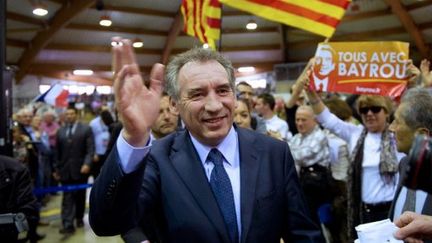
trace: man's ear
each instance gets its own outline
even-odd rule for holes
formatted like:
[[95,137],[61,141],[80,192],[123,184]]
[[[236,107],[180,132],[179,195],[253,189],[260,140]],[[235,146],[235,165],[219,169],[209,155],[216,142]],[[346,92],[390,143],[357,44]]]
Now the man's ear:
[[169,99],[169,108],[171,112],[177,115],[179,115],[178,105],[176,101],[170,96]]
[[416,130],[416,134],[419,135],[417,134],[425,135],[429,136],[432,135],[430,132],[430,130],[426,128],[422,127],[417,129]]

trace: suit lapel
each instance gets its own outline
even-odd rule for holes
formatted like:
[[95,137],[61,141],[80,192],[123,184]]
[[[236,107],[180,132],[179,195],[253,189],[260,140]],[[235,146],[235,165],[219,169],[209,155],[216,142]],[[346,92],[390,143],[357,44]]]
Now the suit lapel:
[[432,198],[431,194],[428,193],[426,197],[424,205],[422,210],[422,214],[428,215],[432,215]]
[[257,181],[260,162],[258,161],[260,150],[255,141],[256,137],[246,132],[241,129],[237,129],[238,137],[239,141],[240,161],[240,177],[241,181],[240,188],[241,196],[240,194],[241,202],[241,212],[242,234],[241,241],[244,242],[248,233],[252,218],[255,200],[255,192]]
[[218,231],[226,243],[230,241],[228,233],[223,219],[207,178],[200,160],[187,132],[179,132],[179,135],[176,137],[172,147],[173,152],[170,157],[172,164],[200,207],[207,216],[213,225]]

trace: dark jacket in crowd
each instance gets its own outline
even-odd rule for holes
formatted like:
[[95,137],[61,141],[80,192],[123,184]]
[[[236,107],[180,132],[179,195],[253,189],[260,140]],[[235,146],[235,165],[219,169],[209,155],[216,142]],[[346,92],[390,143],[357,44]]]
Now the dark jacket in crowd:
[[[31,229],[35,230],[35,227],[39,219],[38,204],[36,199],[32,193],[31,179],[27,168],[20,162],[14,159],[0,155],[0,214],[15,213],[24,213]],[[15,242],[18,234],[15,228],[10,225],[0,225],[0,238],[2,242]]]

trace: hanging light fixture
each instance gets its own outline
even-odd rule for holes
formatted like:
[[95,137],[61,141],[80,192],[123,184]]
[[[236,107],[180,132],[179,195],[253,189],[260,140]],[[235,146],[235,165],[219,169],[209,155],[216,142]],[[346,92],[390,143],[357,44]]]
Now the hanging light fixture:
[[257,24],[252,18],[246,25],[246,29],[251,30],[255,30],[257,28]]
[[254,70],[256,69],[252,66],[246,66],[244,67],[240,67],[236,70],[238,70],[238,72],[243,73],[248,73],[256,71]]
[[139,48],[143,47],[143,41],[139,38],[135,38],[133,41],[132,47],[133,46],[135,48]]
[[77,70],[73,70],[73,75],[77,75],[88,76],[92,75],[94,72],[92,70],[88,69],[75,69]]
[[208,43],[204,43],[202,47],[205,49],[208,49],[209,47]]
[[34,7],[33,11],[32,11],[34,15],[40,16],[44,16],[48,14],[47,6],[41,2],[39,0],[34,6]]
[[112,41],[111,44],[112,47],[117,46],[122,46],[123,45],[122,42]]
[[112,24],[112,22],[110,16],[106,15],[102,15],[100,18],[99,24],[102,26],[107,27],[111,26]]

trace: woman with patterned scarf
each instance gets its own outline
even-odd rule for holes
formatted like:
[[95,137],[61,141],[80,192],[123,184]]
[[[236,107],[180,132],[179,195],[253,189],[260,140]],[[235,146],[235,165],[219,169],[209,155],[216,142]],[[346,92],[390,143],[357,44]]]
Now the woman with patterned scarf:
[[388,130],[390,116],[393,111],[392,101],[388,97],[368,95],[361,95],[357,101],[357,109],[361,117],[363,125],[355,125],[341,120],[331,113],[315,92],[305,88],[311,105],[317,117],[318,122],[323,126],[344,140],[349,144],[350,156],[350,160],[351,164],[348,171],[348,238],[352,240],[356,238],[354,227],[360,224],[376,221],[388,218],[388,214],[395,192],[398,180],[398,166],[400,159],[405,155],[397,152],[394,138],[392,133]]

